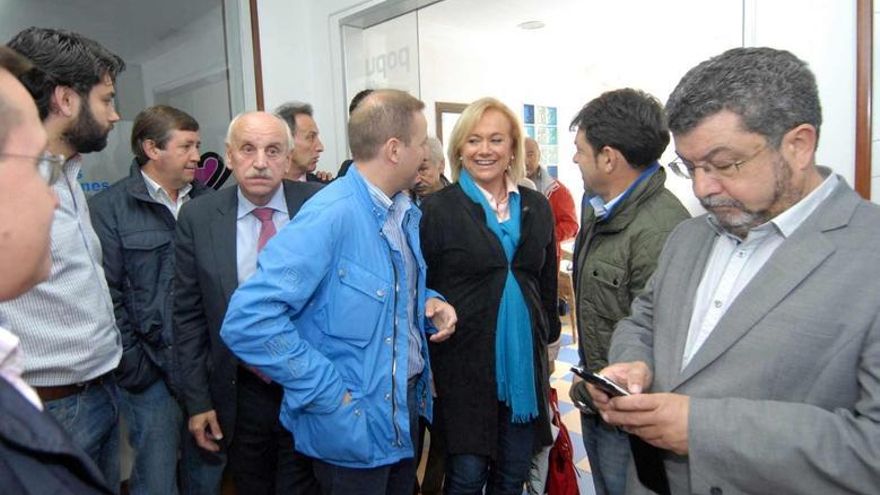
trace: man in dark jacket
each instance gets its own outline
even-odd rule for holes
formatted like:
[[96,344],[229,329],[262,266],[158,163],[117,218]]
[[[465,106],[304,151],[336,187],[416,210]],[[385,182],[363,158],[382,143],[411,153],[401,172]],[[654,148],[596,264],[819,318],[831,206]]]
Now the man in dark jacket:
[[[19,296],[47,278],[50,268],[50,228],[59,200],[50,185],[59,177],[63,161],[51,157],[41,158],[47,144],[47,134],[40,121],[36,105],[25,88],[16,78],[31,69],[30,63],[10,49],[0,45],[0,252],[4,253],[0,261],[0,300],[5,301]],[[45,406],[36,393],[22,378],[22,354],[20,339],[8,330],[0,327],[0,450],[0,492],[20,494],[72,493],[80,494],[111,493],[96,465],[71,439],[58,422],[45,410]]]
[[[175,323],[175,351],[179,365],[181,396],[186,409],[189,432],[197,445],[201,463],[222,469],[228,459],[237,492],[243,494],[292,493],[310,495],[319,492],[310,460],[293,449],[294,439],[278,420],[284,389],[235,357],[220,339],[220,328],[233,292],[256,271],[258,254],[273,233],[282,229],[321,185],[281,180],[289,165],[289,154],[293,140],[289,128],[281,118],[264,112],[249,112],[236,117],[229,125],[226,146],[227,163],[238,184],[184,205],[177,225],[174,317]],[[188,481],[200,484],[212,493],[219,493],[220,477],[200,476]]]
[[[610,341],[616,322],[629,315],[631,302],[642,289],[656,267],[657,259],[667,237],[674,227],[690,216],[677,198],[664,187],[665,173],[657,162],[670,140],[661,104],[653,97],[639,90],[622,89],[605,93],[584,106],[570,125],[576,132],[574,161],[580,167],[590,202],[581,215],[583,219],[574,254],[576,303],[580,364],[590,371],[597,371],[607,366]],[[591,409],[585,383],[576,379],[570,393],[575,404],[580,404],[583,436],[597,494],[618,494],[624,491],[630,447],[626,433],[606,424]]]
[[209,190],[193,180],[200,157],[199,125],[189,114],[169,106],[157,105],[139,112],[134,122],[131,145],[134,156],[130,175],[90,199],[91,219],[102,244],[104,271],[113,302],[117,324],[122,335],[123,355],[117,373],[121,394],[122,411],[129,428],[129,439],[134,451],[134,461],[130,483],[131,493],[177,493],[177,462],[183,418],[181,410],[171,392],[174,359],[171,353],[174,262],[174,237],[177,214],[183,203]]

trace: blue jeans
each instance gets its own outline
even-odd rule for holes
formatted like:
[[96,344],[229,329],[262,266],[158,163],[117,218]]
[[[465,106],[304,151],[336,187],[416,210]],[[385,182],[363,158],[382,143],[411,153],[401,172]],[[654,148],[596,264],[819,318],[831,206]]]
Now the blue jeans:
[[119,391],[113,376],[108,376],[100,383],[90,384],[80,393],[60,399],[45,402],[45,408],[61,425],[72,438],[74,443],[92,458],[102,473],[108,485],[114,492],[118,492],[120,483],[120,438],[118,416]]
[[122,413],[127,423],[129,431],[128,437],[134,453],[134,460],[129,484],[131,495],[147,495],[151,494],[174,495],[178,494],[177,483],[177,461],[180,444],[182,413],[180,407],[169,391],[163,380],[159,380],[137,394],[120,388]]
[[[361,469],[344,467],[331,464],[315,459],[312,465],[323,495],[412,495],[416,478],[416,464],[414,458],[407,458],[390,465]],[[418,443],[418,405],[415,390],[415,380],[411,380],[407,393],[407,402],[411,440],[415,450]],[[345,439],[334,438],[327,441],[345,441]]]
[[585,448],[590,464],[596,495],[616,495],[623,494],[625,489],[627,473],[631,452],[628,434],[622,430],[604,423],[600,416],[592,414],[588,415],[581,414],[582,435]]
[[222,484],[224,470],[227,462],[227,454],[224,444],[220,442],[221,450],[215,453],[207,451],[199,447],[184,423],[182,430],[182,451],[180,463],[180,483],[182,495],[216,495],[220,493]]
[[522,495],[523,486],[528,478],[533,452],[535,422],[521,423],[511,423],[510,418],[510,410],[506,405],[499,403],[497,460],[493,461],[489,456],[466,454],[451,454],[447,456],[445,495],[475,495],[482,494],[485,485],[487,495]]

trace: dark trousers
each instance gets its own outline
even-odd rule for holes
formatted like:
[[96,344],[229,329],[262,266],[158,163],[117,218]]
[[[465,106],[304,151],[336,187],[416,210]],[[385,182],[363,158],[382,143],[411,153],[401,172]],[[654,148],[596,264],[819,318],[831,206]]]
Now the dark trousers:
[[237,493],[250,495],[261,494],[320,494],[319,488],[314,473],[311,459],[295,451],[293,436],[279,422],[279,412],[284,390],[276,383],[266,383],[246,368],[239,367],[237,389],[237,412],[234,433],[229,451],[229,463]]
[[484,493],[484,486],[486,495],[522,495],[523,486],[528,477],[533,452],[535,420],[525,423],[511,423],[510,408],[499,402],[497,459],[493,460],[488,456],[465,454],[451,454],[446,457],[445,495],[476,495]]
[[[411,495],[416,478],[416,471],[417,467],[413,456],[390,465],[363,469],[343,467],[327,463],[317,459],[314,462],[314,469],[324,495]],[[418,406],[415,391],[415,380],[411,380],[407,392],[407,405],[409,417],[412,445],[416,446],[418,442]],[[340,441],[340,439],[327,439],[331,441]]]

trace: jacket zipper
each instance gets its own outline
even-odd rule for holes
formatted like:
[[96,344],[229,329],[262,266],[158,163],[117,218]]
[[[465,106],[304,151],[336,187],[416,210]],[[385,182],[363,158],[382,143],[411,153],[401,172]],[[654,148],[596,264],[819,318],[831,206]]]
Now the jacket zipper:
[[383,232],[381,237],[385,238],[391,261],[393,276],[394,292],[393,296],[392,315],[393,320],[392,345],[391,395],[392,415],[392,423],[395,433],[395,445],[399,447],[402,446],[400,428],[397,422],[397,416],[398,410],[396,402],[396,386],[395,381],[397,370],[397,355],[396,348],[398,325],[397,308],[399,289],[398,272],[393,257],[393,251],[388,241]]

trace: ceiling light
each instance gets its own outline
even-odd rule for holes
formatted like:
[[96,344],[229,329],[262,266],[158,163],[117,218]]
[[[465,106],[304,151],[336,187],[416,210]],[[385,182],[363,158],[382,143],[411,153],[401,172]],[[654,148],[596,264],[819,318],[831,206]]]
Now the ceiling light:
[[545,27],[545,23],[541,21],[535,20],[523,22],[517,25],[519,28],[527,30],[533,30],[540,29]]

